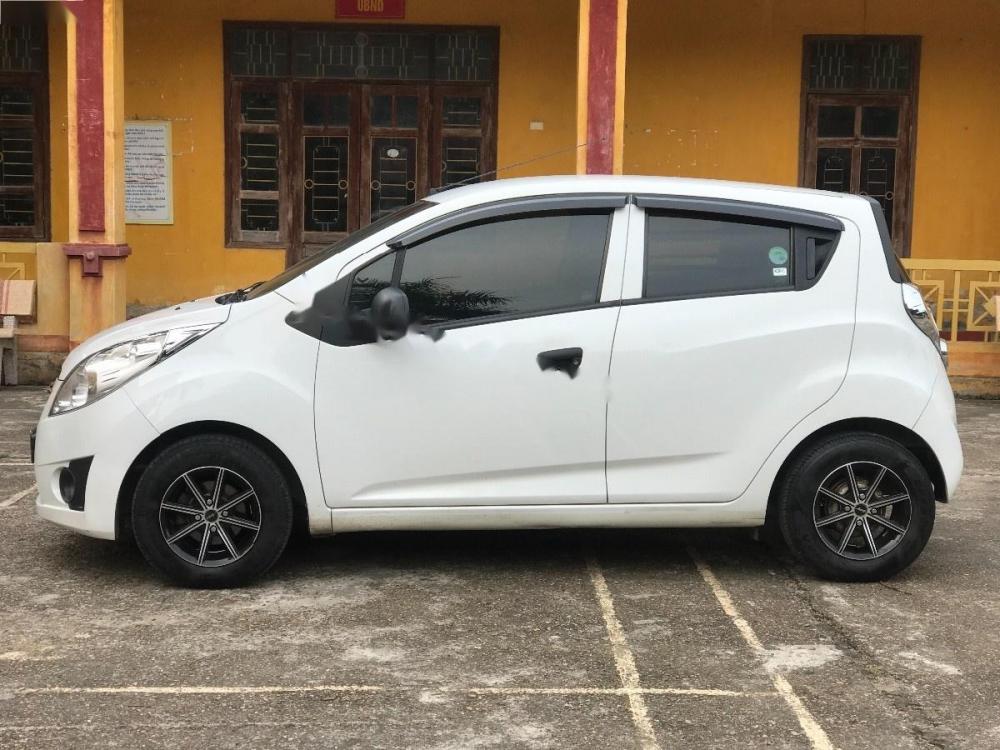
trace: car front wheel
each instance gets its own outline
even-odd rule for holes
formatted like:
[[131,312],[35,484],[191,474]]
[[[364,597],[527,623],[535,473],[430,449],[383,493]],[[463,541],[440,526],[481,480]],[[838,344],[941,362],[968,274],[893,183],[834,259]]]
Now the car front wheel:
[[137,485],[132,508],[133,530],[138,546],[149,563],[162,574],[183,585],[199,587],[224,587],[241,585],[265,573],[280,558],[292,530],[292,500],[286,480],[270,457],[250,442],[227,435],[206,435],[186,438],[164,450],[147,466]]
[[928,541],[934,524],[935,504],[933,485],[919,461],[906,447],[882,436],[866,433],[852,433],[826,439],[808,450],[796,460],[781,488],[777,500],[778,521],[784,538],[789,547],[800,559],[826,578],[844,581],[870,581],[888,578],[909,566],[919,555]]

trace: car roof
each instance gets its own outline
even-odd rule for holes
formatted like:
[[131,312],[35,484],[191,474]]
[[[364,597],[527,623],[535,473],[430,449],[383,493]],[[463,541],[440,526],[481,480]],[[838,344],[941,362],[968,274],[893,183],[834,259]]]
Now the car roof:
[[845,201],[866,203],[864,199],[854,195],[787,186],[706,179],[630,175],[554,175],[552,176],[502,179],[446,189],[427,197],[431,201],[443,204],[450,204],[455,208],[514,198],[553,194],[616,193],[688,196],[739,200],[836,212],[848,210]]

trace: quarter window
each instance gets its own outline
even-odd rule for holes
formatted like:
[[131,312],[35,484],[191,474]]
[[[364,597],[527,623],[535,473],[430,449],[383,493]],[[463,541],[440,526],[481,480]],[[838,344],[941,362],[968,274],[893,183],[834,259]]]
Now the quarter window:
[[647,213],[644,294],[645,298],[686,297],[787,289],[794,285],[792,233],[790,227],[783,225],[664,213]]
[[413,320],[431,324],[502,315],[527,314],[597,304],[610,222],[610,212],[532,215],[463,227],[406,249],[401,264],[389,262],[387,255],[356,272],[350,295],[350,306],[354,311],[368,307],[374,294],[385,285],[386,273],[395,267],[395,283],[408,295]]
[[379,291],[392,285],[392,281],[396,257],[396,253],[389,253],[368,265],[355,274],[351,287],[348,305],[351,311],[355,312],[370,308],[372,300]]

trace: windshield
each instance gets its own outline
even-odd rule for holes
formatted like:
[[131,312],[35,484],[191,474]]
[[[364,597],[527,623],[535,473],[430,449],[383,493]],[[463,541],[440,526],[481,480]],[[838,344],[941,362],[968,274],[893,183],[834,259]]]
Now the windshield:
[[246,299],[255,299],[273,291],[335,255],[363,241],[393,224],[416,214],[434,205],[432,202],[421,200],[403,207],[381,217],[367,226],[351,234],[323,250],[303,259],[269,280],[257,285],[246,295]]

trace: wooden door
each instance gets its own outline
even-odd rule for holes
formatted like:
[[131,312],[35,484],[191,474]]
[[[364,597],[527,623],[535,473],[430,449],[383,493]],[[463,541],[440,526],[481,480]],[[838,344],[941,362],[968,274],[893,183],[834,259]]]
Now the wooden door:
[[911,114],[909,97],[898,95],[835,95],[810,95],[807,100],[806,121],[805,184],[810,187],[869,196],[877,200],[883,208],[897,254],[904,254],[909,210],[911,175]]
[[361,108],[358,87],[345,84],[309,82],[296,84],[291,104],[294,135],[291,139],[293,172],[291,181],[293,189],[292,232],[289,255],[292,262],[309,255],[339,240],[360,226],[360,207],[357,187],[360,179],[360,157],[361,145],[359,135]]
[[428,163],[431,111],[430,91],[428,86],[389,85],[385,86],[362,86],[361,127],[361,175],[360,192],[361,222],[363,226],[426,195],[430,187]]

